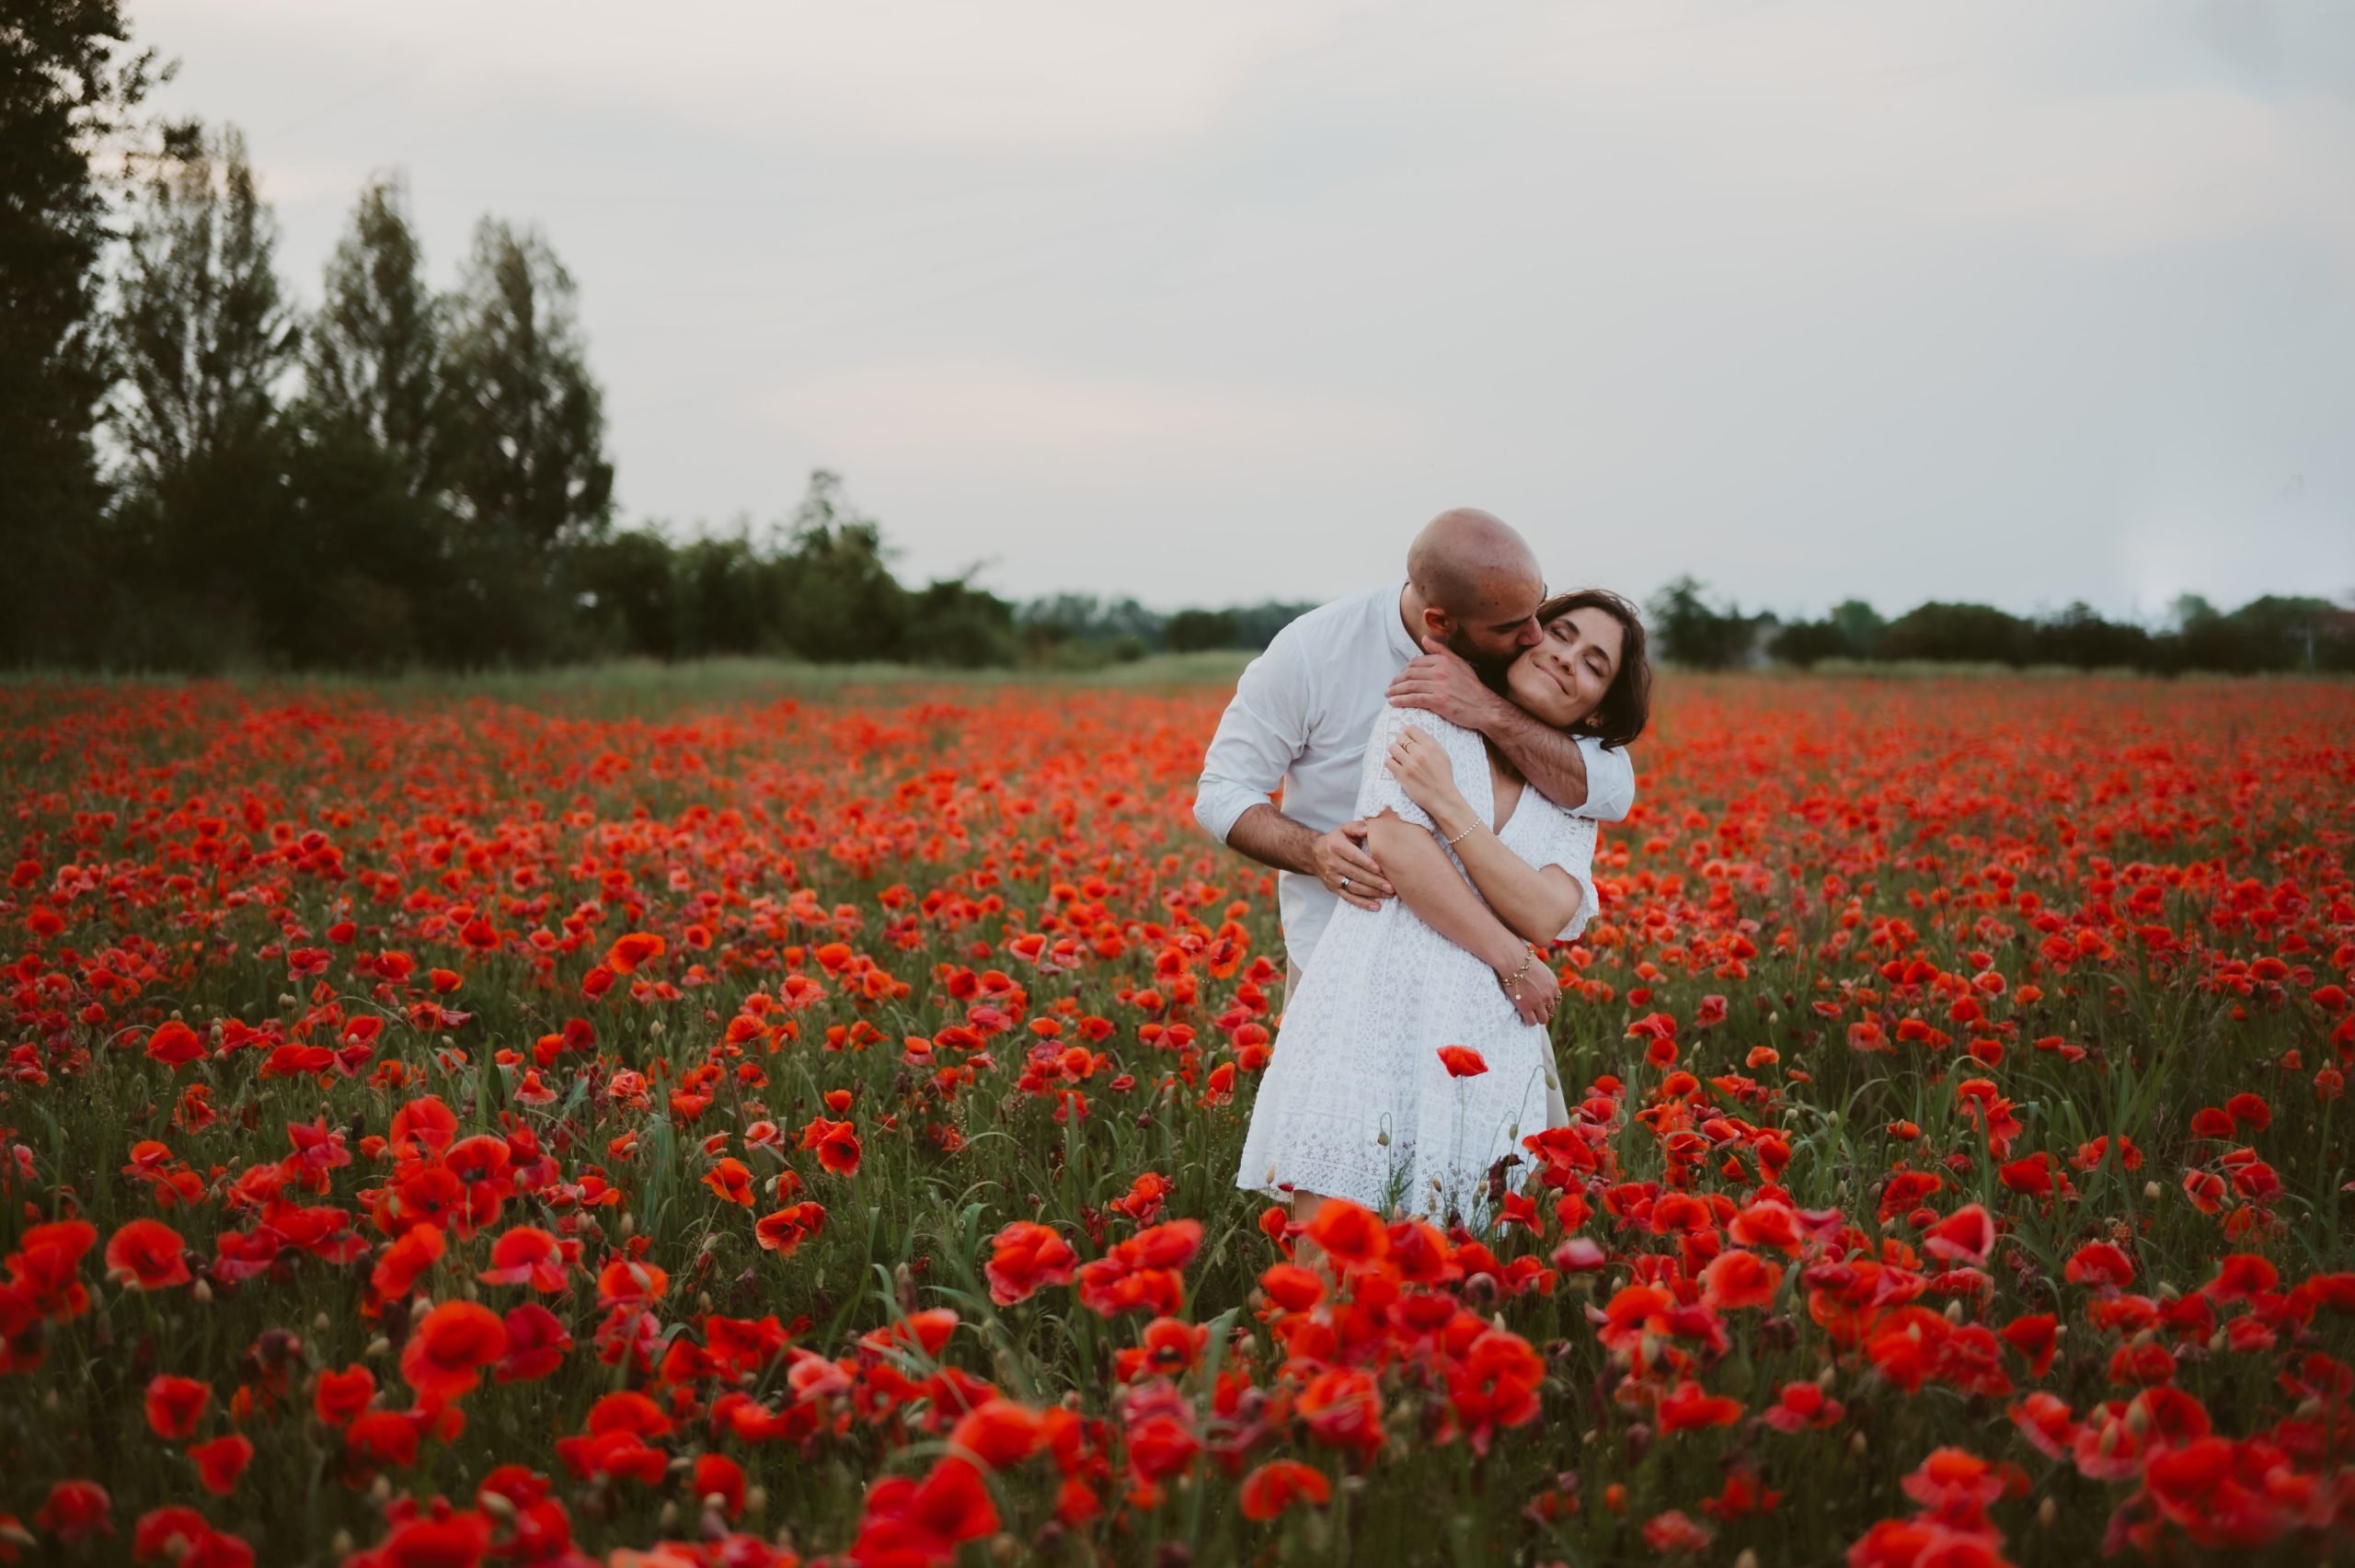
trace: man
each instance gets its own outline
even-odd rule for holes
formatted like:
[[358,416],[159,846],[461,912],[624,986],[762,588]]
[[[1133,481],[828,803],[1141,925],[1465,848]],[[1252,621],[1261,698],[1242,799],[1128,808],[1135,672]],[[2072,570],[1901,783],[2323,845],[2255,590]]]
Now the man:
[[[1213,838],[1279,871],[1280,908],[1289,956],[1288,995],[1339,900],[1372,909],[1395,893],[1365,844],[1366,824],[1352,818],[1367,738],[1385,704],[1419,707],[1486,735],[1546,798],[1576,814],[1604,821],[1623,818],[1634,802],[1634,769],[1625,752],[1548,728],[1485,683],[1544,635],[1534,618],[1545,589],[1533,553],[1519,534],[1488,512],[1460,508],[1442,514],[1423,529],[1408,550],[1407,581],[1326,605],[1286,626],[1244,672],[1206,754],[1195,807],[1196,818]],[[1282,809],[1270,798],[1281,784]]]

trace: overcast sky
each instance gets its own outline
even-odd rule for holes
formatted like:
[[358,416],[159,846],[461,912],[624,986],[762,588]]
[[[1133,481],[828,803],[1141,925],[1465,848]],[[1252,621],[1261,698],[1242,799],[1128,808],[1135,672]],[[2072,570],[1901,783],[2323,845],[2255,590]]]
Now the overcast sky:
[[244,126],[283,230],[282,264],[305,299],[369,173],[406,172],[437,285],[449,283],[481,212],[540,225],[578,280],[593,368],[603,383],[623,516],[687,529],[789,510],[812,466],[830,466],[902,547],[905,576],[983,567],[998,592],[1125,591],[1156,605],[1327,596],[1389,576],[1419,521],[1451,503],[1489,507],[1534,540],[1557,586],[1595,581],[1642,596],[1683,570],[1753,607],[1808,613],[1855,594],[1895,611],[1933,597],[2154,615],[2187,589],[2229,605],[2263,591],[2355,592],[2355,7],[2251,0],[1860,0],[1852,4],[1036,0],[758,4],[684,0],[129,0],[136,36],[183,63],[161,106]]

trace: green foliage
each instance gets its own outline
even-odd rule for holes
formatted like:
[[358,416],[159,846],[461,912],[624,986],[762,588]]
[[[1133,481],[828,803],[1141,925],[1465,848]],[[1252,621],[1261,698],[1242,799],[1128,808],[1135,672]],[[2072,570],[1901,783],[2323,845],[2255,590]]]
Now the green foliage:
[[53,658],[84,651],[96,583],[75,546],[104,503],[93,436],[112,375],[98,309],[102,254],[110,236],[116,181],[95,161],[100,143],[125,132],[154,78],[152,53],[132,52],[118,0],[19,0],[0,16],[0,464],[6,492],[0,512],[0,553],[15,591],[0,629],[0,659]]
[[1186,609],[1172,616],[1167,624],[1166,632],[1169,649],[1174,652],[1191,652],[1232,646],[1235,633],[1235,622],[1232,612]]
[[142,190],[111,322],[112,346],[123,377],[111,407],[112,426],[126,453],[124,501],[116,514],[109,587],[129,600],[116,618],[151,638],[141,650],[160,662],[200,662],[254,645],[281,604],[284,578],[275,570],[283,536],[285,429],[279,415],[278,386],[293,361],[300,335],[296,316],[275,269],[276,223],[258,196],[242,135],[232,126],[213,134],[188,121],[166,128],[161,155]]
[[1661,656],[1670,662],[1702,669],[1723,669],[1748,663],[1763,629],[1772,622],[1768,615],[1744,616],[1734,604],[1719,609],[1704,599],[1704,586],[1687,574],[1672,579],[1655,595],[1647,609],[1648,628],[1657,639]]

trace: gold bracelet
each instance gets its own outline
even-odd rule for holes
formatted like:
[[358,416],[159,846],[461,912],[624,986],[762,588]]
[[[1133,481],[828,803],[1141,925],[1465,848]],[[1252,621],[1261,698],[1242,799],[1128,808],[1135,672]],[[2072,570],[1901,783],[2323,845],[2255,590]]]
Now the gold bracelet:
[[1500,986],[1518,1002],[1518,985],[1538,956],[1534,946],[1526,946],[1524,958],[1522,964],[1511,976],[1500,981]]

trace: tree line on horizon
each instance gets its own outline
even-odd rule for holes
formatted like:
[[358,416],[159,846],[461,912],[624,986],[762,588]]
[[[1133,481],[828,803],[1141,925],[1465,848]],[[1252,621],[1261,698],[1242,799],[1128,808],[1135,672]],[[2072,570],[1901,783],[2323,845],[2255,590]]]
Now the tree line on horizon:
[[2178,596],[2160,626],[2109,620],[2081,601],[2053,613],[2025,617],[1983,604],[1932,601],[1890,620],[1863,600],[1847,600],[1819,618],[1781,619],[1770,612],[1743,613],[1734,603],[1712,603],[1703,584],[1685,575],[1666,585],[1646,605],[1647,625],[1666,660],[1689,668],[1727,669],[1771,663],[1807,669],[1825,662],[1922,662],[2131,670],[2157,673],[2355,672],[2355,610],[2318,597],[2267,595],[2225,612],[2196,593]]
[[[590,369],[573,280],[537,230],[485,215],[450,288],[433,288],[399,176],[371,179],[324,269],[316,308],[304,309],[277,269],[277,227],[236,128],[143,119],[144,98],[170,71],[131,44],[118,0],[30,0],[0,25],[0,554],[16,591],[0,626],[0,665],[135,670],[486,667],[638,656],[672,659],[729,653],[958,666],[1081,666],[1190,649],[1259,648],[1306,605],[1274,602],[1174,612],[1065,593],[1017,602],[976,585],[973,573],[903,584],[879,524],[849,506],[837,475],[821,469],[787,518],[718,530],[617,525],[601,387]],[[1683,578],[1652,600],[1648,612],[1664,657],[1696,667],[1895,658],[2228,670],[2355,669],[2349,613],[2318,600],[2265,598],[2226,614],[2194,601],[2164,632],[2107,622],[2084,606],[2032,622],[1982,605],[1927,604],[1889,622],[1855,601],[1817,622],[1741,614]]]

